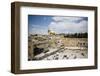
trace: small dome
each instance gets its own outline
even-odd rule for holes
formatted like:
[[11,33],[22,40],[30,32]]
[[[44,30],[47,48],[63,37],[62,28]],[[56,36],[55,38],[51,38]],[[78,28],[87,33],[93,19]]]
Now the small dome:
[[55,35],[56,33],[52,30],[49,29],[48,32],[49,35]]

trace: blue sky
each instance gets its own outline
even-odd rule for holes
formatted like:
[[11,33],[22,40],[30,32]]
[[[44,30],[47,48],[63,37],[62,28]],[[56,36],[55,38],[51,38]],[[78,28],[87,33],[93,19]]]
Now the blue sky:
[[76,33],[87,32],[88,28],[88,18],[86,17],[80,17],[66,16],[67,17],[63,16],[52,16],[38,15],[28,15],[28,28],[29,34],[48,34],[48,29],[49,29],[56,32],[57,33]]

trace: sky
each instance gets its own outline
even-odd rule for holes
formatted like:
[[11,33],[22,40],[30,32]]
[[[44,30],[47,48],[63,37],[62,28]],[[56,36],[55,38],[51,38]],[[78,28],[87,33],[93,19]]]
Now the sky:
[[39,15],[28,15],[28,33],[31,34],[48,34],[48,29],[53,31],[58,34],[61,33],[81,33],[88,32],[88,17],[79,17],[75,16],[77,17],[73,16],[53,16]]

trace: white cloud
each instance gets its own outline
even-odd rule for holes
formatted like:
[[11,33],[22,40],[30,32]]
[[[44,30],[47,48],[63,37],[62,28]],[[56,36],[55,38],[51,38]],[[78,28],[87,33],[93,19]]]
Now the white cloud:
[[[83,17],[52,17],[53,21],[47,26],[42,27],[44,26],[41,27],[40,25],[32,25],[31,29],[29,29],[29,34],[48,34],[48,28],[56,32],[57,33],[76,33],[87,32],[88,30],[88,21],[84,19],[81,18]],[[80,22],[77,22],[78,21]]]
[[76,21],[82,19],[82,17],[53,17],[53,20],[56,21],[66,21],[64,20],[68,21],[72,22],[70,21]]
[[80,22],[76,23],[75,21],[82,19],[82,17],[54,17],[52,18],[54,21],[50,23],[49,28],[50,29],[56,32],[57,33],[76,33],[77,32],[78,33],[83,32],[87,32],[87,30],[88,24],[86,20],[81,20]]

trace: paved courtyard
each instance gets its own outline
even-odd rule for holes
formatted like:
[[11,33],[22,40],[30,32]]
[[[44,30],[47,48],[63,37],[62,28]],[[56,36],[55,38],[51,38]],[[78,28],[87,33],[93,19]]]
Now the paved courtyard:
[[[87,49],[83,48],[79,48],[73,49],[70,47],[68,47],[64,49],[58,49],[60,50],[56,49],[49,49],[51,50],[51,54],[50,52],[46,53],[42,53],[34,57],[38,58],[36,59],[40,58],[40,60],[59,60],[66,59],[64,60],[69,59],[76,59],[80,58],[78,59],[83,58],[87,58],[88,56]],[[74,48],[75,48],[75,47],[74,46]]]

